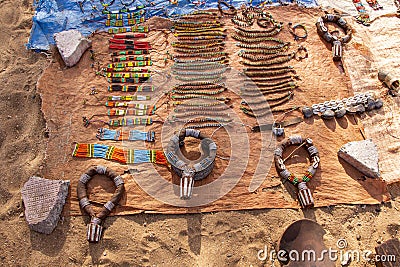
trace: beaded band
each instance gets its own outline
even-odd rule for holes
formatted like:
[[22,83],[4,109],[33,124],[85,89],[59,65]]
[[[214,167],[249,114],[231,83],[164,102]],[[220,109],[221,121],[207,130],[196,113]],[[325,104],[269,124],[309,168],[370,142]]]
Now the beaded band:
[[155,140],[155,133],[156,132],[152,131],[145,132],[137,130],[131,130],[128,132],[123,132],[119,130],[113,130],[106,128],[99,128],[98,130],[98,134],[95,136],[100,140],[104,140],[125,141],[123,140],[132,141],[141,141],[154,142]]
[[127,149],[101,144],[79,144],[79,143],[75,145],[73,153],[73,157],[86,158],[101,158],[109,160],[114,160],[121,163],[125,164],[148,163],[166,164],[166,160],[163,151],[153,150]]

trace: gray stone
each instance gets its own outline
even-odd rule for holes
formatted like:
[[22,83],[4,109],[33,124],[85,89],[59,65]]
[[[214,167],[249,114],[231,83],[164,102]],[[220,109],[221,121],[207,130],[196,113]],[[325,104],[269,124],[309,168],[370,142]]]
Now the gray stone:
[[42,233],[49,234],[55,229],[67,197],[70,181],[56,180],[50,180],[34,176],[29,178],[29,179],[24,185],[21,193],[25,208],[25,217],[30,228],[35,231]]
[[379,178],[380,176],[379,168],[378,163],[378,159],[379,159],[377,146],[373,143],[371,139],[350,142],[342,146],[338,152],[338,156],[350,164],[368,177],[375,178]]
[[334,111],[333,111],[329,109],[325,111],[324,111],[321,116],[322,118],[327,120],[332,119],[333,119],[335,115]]
[[355,107],[356,109],[356,113],[361,114],[365,112],[365,108],[364,105],[360,104]]
[[309,107],[303,107],[302,112],[305,118],[309,118],[313,116],[313,110]]
[[71,67],[75,65],[80,59],[83,54],[91,45],[91,41],[83,36],[79,31],[75,30],[67,30],[69,31],[64,31],[54,34],[54,38],[58,49],[67,67]]
[[375,109],[380,109],[383,105],[383,101],[380,99],[379,99],[375,101]]
[[335,115],[337,118],[341,118],[341,117],[345,116],[346,112],[346,109],[345,108],[341,108],[335,111]]
[[372,99],[368,99],[366,105],[365,103],[365,107],[366,111],[370,111],[374,109],[375,109],[375,101]]

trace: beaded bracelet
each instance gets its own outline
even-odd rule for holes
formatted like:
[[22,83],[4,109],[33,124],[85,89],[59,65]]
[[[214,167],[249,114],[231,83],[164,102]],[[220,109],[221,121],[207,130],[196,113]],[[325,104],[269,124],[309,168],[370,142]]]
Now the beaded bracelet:
[[266,77],[275,76],[283,74],[286,74],[290,72],[294,72],[295,74],[295,70],[291,69],[280,69],[282,70],[268,71],[244,71],[244,74],[249,77]]
[[215,75],[201,76],[191,77],[177,76],[179,75],[175,76],[175,79],[182,81],[208,81],[212,82],[217,81],[217,83],[221,82],[223,79],[223,77],[219,75]]
[[154,109],[156,107],[143,104],[134,103],[126,101],[125,102],[107,101],[105,104],[106,107],[122,107],[139,109],[144,110]]
[[[319,154],[317,148],[313,145],[313,141],[310,138],[304,139],[300,136],[292,136],[287,139],[280,144],[274,152],[274,156],[275,166],[279,175],[283,178],[289,180],[293,184],[298,186],[299,191],[298,196],[300,203],[303,208],[312,207],[314,203],[310,190],[306,187],[306,182],[310,181],[315,174],[320,162]],[[304,145],[306,148],[310,158],[311,164],[306,172],[303,177],[299,178],[289,171],[287,169],[284,163],[283,157],[283,153],[286,148],[293,145]]]
[[153,120],[150,118],[123,118],[121,119],[111,119],[107,124],[110,126],[116,127],[125,126],[147,125],[149,125],[153,124]]
[[112,58],[112,62],[116,62],[131,61],[151,61],[151,58],[149,56],[137,55],[135,56],[130,56],[114,57]]
[[250,44],[242,43],[238,43],[235,45],[242,48],[251,49],[272,50],[276,50],[284,48],[288,48],[288,47],[290,44],[290,42],[286,42],[280,39],[276,38],[269,38],[267,41],[280,43],[278,45],[268,46],[270,45],[258,44]]
[[240,62],[245,65],[256,66],[267,66],[271,65],[284,63],[288,62],[295,57],[295,53],[291,53],[282,58],[278,58],[273,60],[265,60],[259,61],[253,62],[255,61],[244,60]]
[[73,151],[73,157],[88,158],[101,158],[109,160],[114,160],[121,163],[125,164],[142,163],[153,163],[166,165],[166,159],[163,151],[151,150],[130,149],[118,148],[118,147],[100,144],[89,144],[77,143]]
[[156,89],[155,88],[154,86],[140,85],[128,85],[130,86],[124,85],[116,85],[114,84],[107,87],[109,92],[115,91],[132,92],[152,92]]
[[219,101],[207,102],[191,102],[185,101],[186,102],[179,101],[175,101],[171,103],[176,106],[189,107],[194,107],[198,108],[211,107],[222,106],[226,106],[226,102],[230,101],[229,100],[225,100],[224,102]]
[[129,50],[125,51],[119,51],[111,53],[112,58],[113,57],[118,56],[137,55],[140,55],[149,54],[149,50]]
[[[293,82],[293,81],[292,77],[290,77],[290,78],[277,81],[272,83],[273,82],[266,83],[268,82],[261,82],[255,81],[250,83],[250,85],[256,85],[257,87],[254,91],[257,91],[258,87],[271,87],[282,85],[282,84],[290,86],[292,84],[288,84]],[[245,86],[247,85],[245,82]]]
[[177,37],[178,41],[199,41],[214,40],[212,41],[219,40],[224,40],[225,38],[225,36],[216,36],[210,35],[212,36],[205,35],[203,36],[185,36]]
[[111,117],[114,116],[146,116],[154,114],[153,110],[149,111],[149,112],[145,110],[127,109],[111,109],[107,110],[107,115]]
[[235,34],[233,34],[232,37],[234,39],[244,43],[248,43],[263,42],[268,42],[271,37],[272,36],[276,34],[266,35],[262,37],[257,37],[251,38],[245,37]]
[[208,122],[217,121],[221,123],[229,123],[233,121],[233,119],[228,119],[217,117],[206,117],[202,118],[186,119],[179,119],[175,118],[169,121],[172,122],[190,123],[199,123]]
[[231,99],[227,97],[216,97],[212,96],[196,95],[188,95],[190,94],[182,96],[178,95],[173,95],[170,97],[174,100],[175,99],[191,99],[195,98],[200,99],[206,99],[222,101],[228,101]]
[[185,45],[198,45],[202,44],[204,45],[213,43],[220,44],[224,44],[224,38],[218,38],[216,39],[212,39],[188,40],[179,40],[176,42],[172,42],[171,44],[174,48],[174,46]]
[[196,63],[194,64],[201,63],[215,63],[221,65],[225,65],[225,63],[228,63],[228,59],[224,56],[220,57],[216,57],[203,59],[200,58],[187,60],[177,59],[175,59],[176,64],[177,63],[190,64]]
[[202,62],[194,61],[197,63],[193,64],[192,62],[190,63],[176,63],[170,68],[174,69],[191,70],[201,70],[214,69],[227,68],[225,64],[215,63],[217,62],[212,62],[204,61],[206,62],[200,61]]
[[182,28],[176,27],[175,31],[177,36],[181,35],[192,34],[200,34],[203,36],[210,36],[214,35],[211,33],[217,33],[215,32],[223,33],[227,32],[225,28],[210,26],[209,27],[193,28]]
[[173,74],[182,75],[193,75],[197,76],[199,75],[203,76],[223,74],[224,73],[228,70],[231,69],[226,67],[224,68],[219,68],[213,71],[205,72],[203,71],[205,70],[193,71],[189,71],[173,70],[172,72]]
[[370,6],[372,8],[375,10],[383,9],[383,7],[379,4],[377,0],[366,0],[366,1]]
[[292,56],[292,54],[285,53],[279,52],[278,53],[266,55],[262,55],[246,54],[242,54],[238,55],[245,59],[247,59],[253,61],[265,61],[273,59],[279,57]]
[[175,37],[196,36],[226,36],[226,33],[223,31],[218,31],[212,30],[214,31],[207,31],[206,33],[202,32],[183,32],[175,33],[174,35]]
[[230,117],[229,114],[218,112],[207,110],[202,110],[200,111],[194,111],[183,113],[178,113],[173,116],[173,118],[183,118],[190,117],[207,116],[211,116],[226,117]]
[[287,49],[287,47],[281,47],[283,48],[271,49],[243,49],[239,51],[239,55],[246,54],[274,54],[282,51],[286,51]]
[[176,47],[174,49],[175,51],[183,53],[197,53],[202,52],[200,53],[207,52],[217,52],[222,50],[224,48],[220,46],[216,46],[218,47],[213,47],[201,49],[187,49]]
[[200,124],[192,125],[184,126],[188,129],[196,129],[207,128],[211,128],[215,127],[218,128],[226,126],[228,124],[218,123],[206,123],[204,124]]
[[214,84],[200,85],[182,84],[173,86],[173,90],[177,89],[178,90],[195,90],[204,89],[202,90],[211,89],[215,89],[226,88],[224,83],[218,83]]
[[225,45],[225,42],[209,42],[209,43],[202,45],[192,45],[177,43],[173,43],[172,46],[177,48],[194,49],[196,50],[196,52],[199,50],[208,48],[217,46],[221,46]]
[[153,80],[150,78],[107,78],[107,81],[110,83],[141,83],[150,82]]
[[265,82],[270,81],[283,80],[287,80],[289,79],[294,80],[292,79],[300,80],[300,77],[297,75],[282,75],[282,76],[264,77],[252,77],[251,80],[253,82]]
[[198,111],[213,111],[215,112],[222,111],[226,110],[230,108],[228,105],[218,105],[214,106],[190,106],[178,107],[174,108],[174,112],[177,113],[183,112]]
[[127,132],[125,132],[118,130],[114,130],[106,128],[99,128],[98,130],[98,134],[95,136],[100,140],[104,140],[125,141],[139,141],[154,142],[155,140],[155,133],[154,131],[150,131],[146,132],[137,130],[131,130]]
[[213,91],[211,90],[202,91],[198,90],[190,91],[182,90],[184,91],[178,90],[172,90],[171,92],[174,94],[188,94],[195,95],[193,94],[206,95],[216,95],[221,93],[227,90],[225,89],[227,88],[223,88],[221,89]]
[[147,26],[135,25],[137,26],[126,27],[110,28],[108,29],[108,33],[113,34],[121,33],[132,32],[138,32],[145,33],[149,32],[149,27]]
[[358,22],[364,25],[365,26],[370,26],[370,17],[365,8],[365,7],[360,0],[353,0],[353,3],[357,10],[359,14],[356,18],[357,22]]
[[[109,96],[107,97],[108,101],[143,101],[150,100],[151,98],[150,96],[136,95],[127,95],[125,96]],[[114,86],[113,84],[112,86]]]

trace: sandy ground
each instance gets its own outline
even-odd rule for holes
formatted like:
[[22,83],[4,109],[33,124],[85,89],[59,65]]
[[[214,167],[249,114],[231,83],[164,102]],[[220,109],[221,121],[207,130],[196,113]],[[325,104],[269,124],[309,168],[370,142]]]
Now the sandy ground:
[[[159,215],[145,214],[108,218],[105,225],[107,229],[103,241],[98,244],[88,244],[85,238],[85,224],[87,217],[63,217],[56,229],[51,235],[43,235],[30,231],[23,216],[20,189],[30,176],[40,172],[46,146],[46,133],[45,124],[40,109],[41,101],[36,92],[35,84],[48,62],[45,56],[26,50],[24,46],[29,36],[33,11],[29,1],[2,1],[0,12],[0,77],[2,84],[0,102],[0,116],[2,123],[0,127],[0,165],[5,166],[0,185],[0,266],[255,266],[273,266],[270,261],[260,261],[257,257],[257,251],[266,248],[271,249],[275,248],[280,236],[288,225],[298,219],[305,218],[313,219],[322,225],[327,232],[325,239],[326,246],[335,248],[337,239],[343,238],[347,240],[349,249],[373,249],[380,241],[399,236],[400,185],[396,184],[389,188],[392,200],[384,204],[373,206],[340,206],[321,208],[305,211],[290,209],[275,209],[232,212],[207,213],[192,215]],[[366,262],[353,263],[349,266],[373,266]]]

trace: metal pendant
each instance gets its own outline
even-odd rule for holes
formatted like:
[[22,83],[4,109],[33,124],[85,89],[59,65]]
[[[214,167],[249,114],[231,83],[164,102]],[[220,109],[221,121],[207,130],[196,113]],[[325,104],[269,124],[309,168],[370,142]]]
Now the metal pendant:
[[314,202],[312,194],[310,189],[307,187],[305,182],[302,182],[298,184],[298,190],[299,188],[298,194],[298,198],[302,208],[310,208],[314,206]]
[[335,41],[333,41],[332,50],[333,56],[333,60],[336,61],[341,61],[343,52],[343,47],[341,42],[337,40]]
[[103,231],[103,227],[101,225],[101,220],[98,218],[94,217],[91,221],[87,226],[87,240],[90,242],[99,242],[102,236]]

